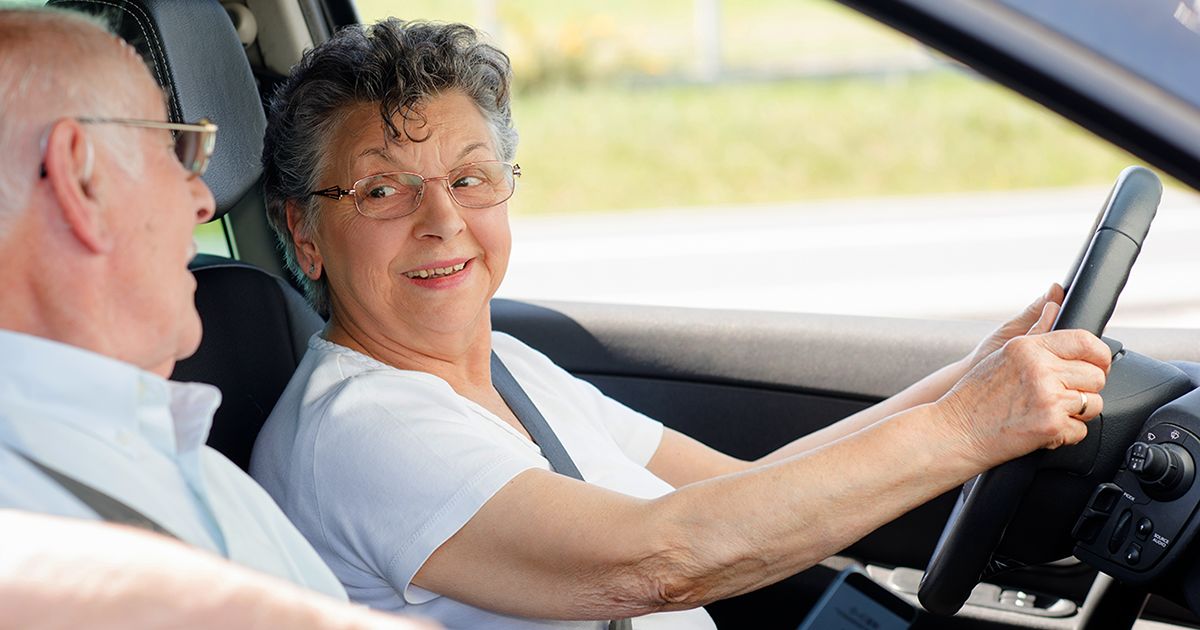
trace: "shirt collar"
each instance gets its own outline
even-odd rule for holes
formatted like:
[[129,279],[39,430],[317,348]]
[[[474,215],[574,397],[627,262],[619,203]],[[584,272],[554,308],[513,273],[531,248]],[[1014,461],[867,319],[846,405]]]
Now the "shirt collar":
[[118,431],[146,432],[140,424],[140,408],[166,409],[173,426],[164,428],[175,435],[175,448],[181,452],[199,447],[207,438],[213,414],[220,402],[220,393],[214,386],[197,383],[175,383],[125,362],[60,342],[0,329],[0,355],[6,358],[0,362],[0,399],[21,399],[31,406],[47,409],[49,417],[110,440]]

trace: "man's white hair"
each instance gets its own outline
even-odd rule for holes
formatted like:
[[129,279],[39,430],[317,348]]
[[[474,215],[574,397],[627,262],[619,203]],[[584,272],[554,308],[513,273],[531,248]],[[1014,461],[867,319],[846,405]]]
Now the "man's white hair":
[[[43,8],[2,8],[0,12],[0,148],[0,235],[4,235],[12,218],[27,205],[30,192],[38,177],[46,132],[55,120],[66,117],[130,117],[140,91],[132,88],[128,70],[131,63],[122,57],[121,46],[102,19],[81,13]],[[94,150],[121,153],[118,163],[131,176],[141,172],[142,159],[130,130],[113,125],[96,125],[88,137],[100,140]]]

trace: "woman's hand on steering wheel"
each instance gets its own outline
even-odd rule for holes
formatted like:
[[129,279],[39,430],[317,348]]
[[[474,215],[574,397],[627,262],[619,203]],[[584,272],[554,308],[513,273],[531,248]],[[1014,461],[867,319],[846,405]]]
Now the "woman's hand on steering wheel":
[[[1103,389],[1111,361],[1111,351],[1099,338],[1085,331],[1069,330],[1050,331],[1059,309],[1055,296],[1061,299],[1061,288],[1055,285],[1041,306],[1040,315],[1025,335],[1015,336],[1004,342],[1000,349],[986,356],[936,404],[944,410],[954,433],[964,439],[968,456],[981,471],[1040,448],[1052,448],[1081,441],[1087,434],[1085,422],[1100,415],[1104,403],[1098,392]],[[1002,327],[993,337],[1001,335],[1004,328],[1026,318],[1028,311]]]
[[1016,337],[1030,333],[1041,317],[1046,306],[1050,303],[1060,307],[1065,296],[1065,292],[1062,286],[1057,283],[1053,283],[1046,292],[1029,304],[1021,313],[1002,324],[983,339],[966,358],[966,367],[968,371],[988,356],[1001,348],[1010,340]]

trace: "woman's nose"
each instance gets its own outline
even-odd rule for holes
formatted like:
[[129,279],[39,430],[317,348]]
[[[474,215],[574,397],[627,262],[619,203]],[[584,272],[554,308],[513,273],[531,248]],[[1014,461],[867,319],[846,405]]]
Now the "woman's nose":
[[432,237],[446,240],[463,231],[465,224],[462,215],[463,208],[454,199],[444,178],[439,180],[427,180],[422,200],[414,216],[416,220],[413,233],[419,238]]

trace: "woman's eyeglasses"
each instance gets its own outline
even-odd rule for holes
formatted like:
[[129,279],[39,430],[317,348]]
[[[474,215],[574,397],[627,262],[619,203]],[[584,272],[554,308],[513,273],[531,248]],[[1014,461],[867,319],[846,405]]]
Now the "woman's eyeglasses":
[[206,119],[202,119],[196,123],[172,123],[146,120],[113,118],[78,118],[79,123],[90,124],[112,124],[153,129],[162,129],[174,132],[174,151],[181,164],[196,177],[203,175],[210,161],[215,145],[217,125]]
[[443,176],[427,178],[412,172],[389,172],[369,176],[356,181],[349,190],[336,186],[309,192],[309,196],[319,196],[339,200],[348,195],[353,197],[358,212],[364,216],[376,219],[392,219],[404,217],[416,211],[422,201],[426,183],[438,180],[443,180],[449,193],[456,203],[465,208],[481,209],[495,206],[511,198],[515,189],[515,180],[522,174],[519,165],[496,161],[480,161],[459,166]]

